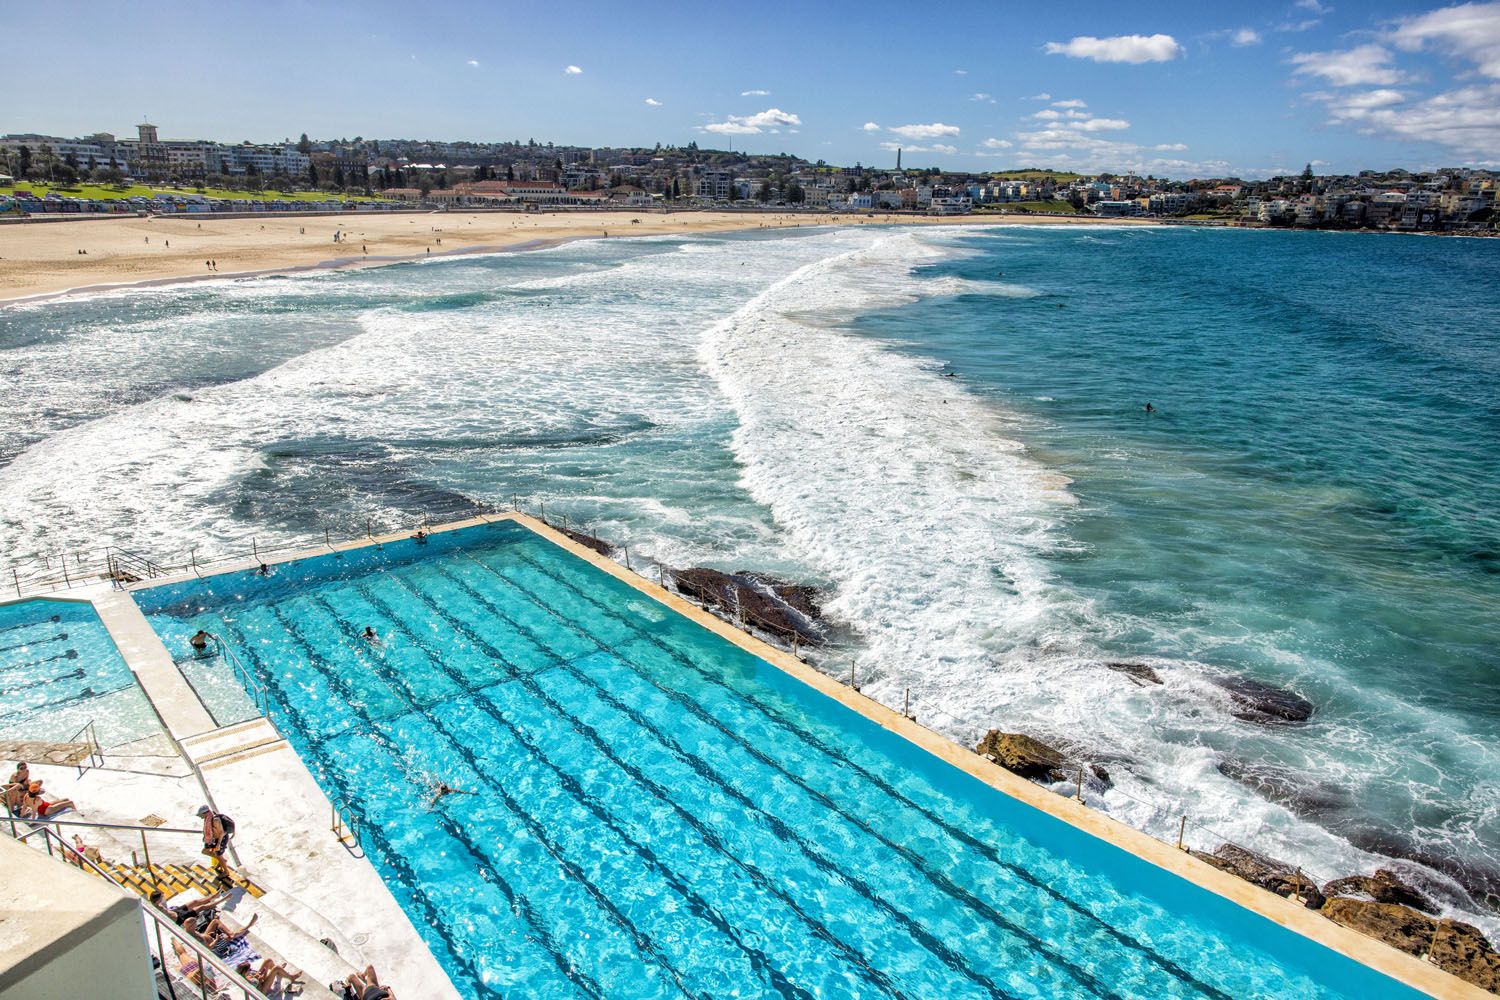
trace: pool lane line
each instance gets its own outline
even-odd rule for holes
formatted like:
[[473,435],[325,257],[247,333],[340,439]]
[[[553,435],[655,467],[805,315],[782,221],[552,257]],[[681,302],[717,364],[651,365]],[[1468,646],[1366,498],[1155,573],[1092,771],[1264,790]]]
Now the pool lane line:
[[[587,723],[569,714],[552,696],[538,686],[530,675],[519,675],[515,678],[560,717],[569,720],[578,734],[593,744],[596,750],[674,811],[711,846],[800,916],[817,937],[834,945],[849,961],[872,976],[889,983],[889,976],[785,895],[760,868],[738,857],[723,841],[674,798],[667,789],[615,755],[612,747]],[[914,943],[959,975],[965,976],[992,996],[1007,997],[1013,996],[926,930],[920,923],[879,896],[863,879],[846,873],[810,845],[779,818],[760,809],[739,790],[728,786],[709,769],[699,775],[751,812],[761,815],[786,847],[797,847],[814,868],[838,879],[905,930]],[[459,632],[502,662],[509,662],[503,653],[486,640],[467,630],[462,624],[400,578],[390,578]],[[554,658],[560,667],[585,680],[581,674],[522,626],[502,614],[496,614]],[[522,744],[562,777],[566,774],[530,741],[522,738]],[[465,586],[447,574],[442,575],[456,585]],[[886,988],[902,995],[893,982]]]
[[86,687],[77,693],[61,699],[32,706],[25,706],[11,711],[0,713],[0,719],[8,719],[47,709],[52,709],[97,698],[101,698],[133,688],[138,686],[133,682],[122,686],[105,691],[96,691],[91,687]]
[[[835,876],[901,925],[916,943],[955,971],[968,976],[988,991],[1005,993],[987,974],[972,967],[966,958],[951,950],[928,931],[916,917],[902,912],[877,893],[863,878],[847,873],[776,815],[757,805],[747,794],[726,782],[706,761],[687,750],[567,661],[551,653],[561,666],[601,693],[601,698],[648,731],[694,771],[753,814],[761,815],[786,845],[795,845],[814,866]],[[913,855],[892,842],[766,757],[729,733],[716,720],[706,719],[713,729],[730,736],[756,758],[792,780],[819,803],[901,857],[932,886],[966,908],[973,909],[1005,937],[1024,943],[1053,960],[1056,966],[1097,996],[1118,996],[1089,971],[1072,962],[1031,932],[1003,916],[992,906],[932,870],[924,859],[913,860]],[[534,642],[540,642],[533,633],[487,601],[468,584],[444,573],[449,580],[463,589],[474,600]],[[589,639],[596,648],[626,665],[654,687],[660,688],[616,650],[596,638]],[[589,637],[528,593],[525,598],[577,633]],[[573,721],[576,727],[593,729],[556,706],[557,713]],[[501,576],[511,589],[526,595],[525,589]],[[638,779],[659,790],[661,786],[642,777]],[[630,774],[631,766],[615,761]],[[670,799],[670,795],[658,790],[658,796]]]
[[[613,920],[642,953],[648,956],[670,976],[684,996],[693,997],[678,969],[659,950],[652,937],[636,925],[590,880],[576,862],[569,860],[534,817],[529,816],[500,784],[490,779],[472,752],[450,729],[428,714],[409,683],[381,660],[365,657],[356,647],[357,658],[399,699],[404,698],[407,712],[426,718],[470,768],[481,782],[495,792],[506,806],[548,852],[567,875],[580,884],[606,915]],[[312,663],[332,686],[337,688],[370,729],[372,738],[385,745],[398,761],[404,762],[404,756],[378,722],[356,704],[353,689],[321,651],[293,625],[279,605],[268,605],[268,609],[294,641],[301,645]],[[481,848],[471,846],[471,852],[492,871],[495,865]],[[357,629],[335,612],[331,617],[348,631],[357,634]],[[472,700],[472,692],[454,676],[450,675],[460,692]],[[467,845],[474,845],[467,831],[453,833],[455,837]],[[305,593],[292,596],[316,603],[320,597]],[[409,778],[415,782],[416,776],[407,771]],[[536,925],[538,933],[548,933]],[[449,821],[456,831],[462,829]]]
[[10,671],[19,670],[23,668],[37,666],[45,663],[54,662],[58,660],[73,660],[78,658],[78,651],[74,648],[63,653],[52,656],[10,665],[6,669]]
[[[442,658],[428,649],[384,600],[352,581],[350,586],[401,632],[408,636],[426,659],[445,673],[462,693],[462,697],[508,730],[513,738],[530,753],[535,762],[551,770],[571,797],[594,815],[605,828],[609,829],[686,901],[690,909],[742,951],[749,965],[765,977],[780,996],[813,999],[807,991],[789,980],[763,951],[744,942],[737,928],[650,849],[622,828],[604,808],[578,784],[577,779],[553,763],[536,744],[519,731],[487,696],[467,686]],[[545,846],[549,843],[536,820],[473,760],[472,755],[448,729],[429,717],[486,785],[492,787],[521,822],[529,827]],[[466,632],[462,633],[490,650],[493,659],[506,668],[512,681],[526,685],[530,676],[484,641]],[[580,873],[577,877],[591,897],[596,890],[604,900],[600,907],[610,914],[618,913],[618,909],[594,884]],[[618,918],[630,935],[649,936],[621,913]],[[657,960],[676,976],[685,994],[691,995],[674,968],[662,957]],[[880,976],[864,962],[854,962],[855,967]],[[566,869],[577,865],[562,858],[560,852],[554,855]],[[708,831],[689,821],[688,827],[702,836]],[[735,861],[723,848],[710,842],[708,846]],[[905,996],[891,985],[884,991],[896,997]],[[343,617],[334,612],[335,621],[343,622]],[[825,940],[839,944],[831,935]],[[404,679],[400,685],[410,690]]]
[[20,649],[26,649],[32,646],[48,644],[52,642],[65,640],[69,637],[67,632],[65,631],[45,638],[37,639],[4,647],[0,647],[0,653],[9,652]]
[[[424,881],[396,849],[378,824],[360,823],[361,834],[371,838],[386,863],[409,889],[410,898],[424,911],[428,925],[437,932],[450,955],[470,983],[484,994],[505,997],[504,993],[487,983],[444,931],[446,916],[421,887]],[[570,962],[550,947],[550,936],[524,916],[529,910],[524,898],[518,895],[482,854],[476,853],[472,844],[456,832],[450,819],[440,814],[435,817],[443,831],[468,852],[480,871],[488,871],[492,877],[484,879],[496,887],[525,922],[531,925],[542,945],[566,980],[576,984],[596,1000],[603,1000],[604,995],[585,973],[572,971]],[[239,638],[238,647],[253,664],[259,667],[259,677],[276,696],[278,702],[298,726],[289,730],[291,739],[317,748],[354,731],[348,730],[325,737],[315,735],[304,712],[296,708],[276,674],[261,658],[259,652],[232,620],[220,618],[225,631]],[[347,780],[333,767],[318,766],[318,774],[335,786],[339,797],[353,809],[359,810],[360,796],[354,794]],[[394,760],[402,760],[399,752]]]
[[80,667],[72,671],[55,677],[42,679],[6,688],[0,690],[0,697],[8,696],[15,693],[71,679],[82,679],[85,674],[84,668]]
[[[755,699],[702,669],[696,661],[624,615],[587,594],[581,588],[520,552],[518,560],[572,593],[650,644],[656,646],[678,663],[687,666],[737,700],[753,706],[770,721],[823,754],[848,764],[855,772],[901,804],[925,816],[934,825],[960,842],[983,853],[989,860],[1094,923],[1125,948],[1135,951],[1183,982],[1219,1000],[1233,1000],[1227,993],[1205,982],[1170,959],[1120,930],[1085,906],[1041,880],[1021,866],[1003,859],[996,848],[955,826],[886,783],[880,778]],[[626,665],[648,683],[819,800],[829,798],[736,733],[694,699],[661,683],[593,636],[594,644]],[[468,557],[579,634],[583,634],[513,579],[472,556]],[[893,844],[837,804],[828,806],[880,841],[907,857],[905,850]],[[912,862],[926,875],[928,867]]]
[[60,614],[53,614],[50,618],[18,623],[5,626],[0,626],[0,634],[20,629],[36,627],[47,624],[58,623],[60,620]]

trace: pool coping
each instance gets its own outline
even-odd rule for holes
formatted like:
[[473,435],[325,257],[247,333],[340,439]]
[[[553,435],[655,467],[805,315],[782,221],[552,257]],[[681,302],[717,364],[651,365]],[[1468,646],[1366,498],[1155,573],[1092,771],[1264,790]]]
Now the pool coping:
[[[819,671],[798,658],[746,632],[577,541],[543,521],[517,510],[426,526],[427,533],[436,534],[509,521],[562,548],[877,725],[1009,797],[1248,910],[1280,926],[1423,993],[1442,998],[1494,999],[1492,994],[1426,962],[1230,874],[1103,813],[1033,783]],[[129,584],[122,588],[127,593],[272,565],[411,539],[413,531],[400,531],[223,564],[208,572],[189,571]]]

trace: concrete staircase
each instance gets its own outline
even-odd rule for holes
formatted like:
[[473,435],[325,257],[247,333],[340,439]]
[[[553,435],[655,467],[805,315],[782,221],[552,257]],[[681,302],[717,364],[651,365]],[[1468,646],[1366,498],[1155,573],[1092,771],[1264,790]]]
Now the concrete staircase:
[[[193,890],[209,897],[227,886],[220,885],[220,877],[217,871],[204,864],[160,864],[144,865],[116,863],[100,861],[98,866],[125,886],[145,898],[160,889],[169,899],[182,892]],[[260,898],[266,891],[237,870],[228,877],[233,886],[241,888],[251,897]]]

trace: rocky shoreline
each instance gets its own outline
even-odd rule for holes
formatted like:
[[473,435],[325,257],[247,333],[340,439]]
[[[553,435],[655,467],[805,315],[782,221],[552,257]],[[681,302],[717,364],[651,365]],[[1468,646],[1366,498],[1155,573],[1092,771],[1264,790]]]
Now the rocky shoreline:
[[[1225,842],[1210,853],[1188,849],[1192,856],[1218,869],[1316,911],[1335,922],[1372,937],[1491,992],[1500,993],[1500,955],[1480,929],[1463,922],[1438,916],[1440,907],[1429,896],[1388,869],[1378,869],[1371,875],[1350,875],[1319,885],[1295,866]],[[1101,766],[1028,735],[992,729],[975,747],[976,752],[1019,776],[1043,783],[1078,782],[1081,789],[1091,776],[1100,791],[1109,787],[1109,775]],[[1107,664],[1112,669],[1122,669],[1121,665]]]

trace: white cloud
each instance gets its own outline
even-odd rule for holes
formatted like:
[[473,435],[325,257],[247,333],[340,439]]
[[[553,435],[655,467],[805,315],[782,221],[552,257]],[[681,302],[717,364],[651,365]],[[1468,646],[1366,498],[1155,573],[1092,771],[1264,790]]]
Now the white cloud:
[[1330,13],[1335,9],[1331,6],[1325,5],[1318,0],[1296,0],[1294,6],[1301,9],[1307,10],[1311,13],[1321,15]]
[[1436,144],[1453,153],[1478,159],[1500,157],[1500,116],[1494,112],[1500,105],[1500,84],[1481,84],[1458,88],[1414,103],[1403,103],[1404,95],[1397,91],[1384,89],[1351,94],[1342,92],[1309,95],[1324,101],[1330,123],[1354,128],[1363,133],[1384,135],[1407,141]]
[[1027,98],[1028,100],[1041,101],[1048,101],[1052,99],[1052,94],[1045,92],[1043,92]]
[[1157,144],[1152,149],[1156,151],[1184,151],[1188,148],[1186,144],[1180,143]]
[[877,132],[881,130],[881,128],[876,122],[866,122],[862,127],[863,131],[868,132]]
[[740,92],[740,96],[744,97],[755,96],[770,96],[770,92],[768,90],[760,89],[753,89]]
[[1500,79],[1500,3],[1486,3],[1468,3],[1440,9],[1415,17],[1402,20],[1392,36],[1399,48],[1413,51],[1429,47],[1471,61],[1484,76]]
[[1335,86],[1387,85],[1402,82],[1407,76],[1390,64],[1392,54],[1384,47],[1374,44],[1366,44],[1344,51],[1302,53],[1291,56],[1290,63],[1297,68],[1293,72],[1299,75],[1317,75]]
[[477,68],[481,64],[475,59],[470,59],[466,61],[468,66]]
[[649,97],[645,99],[644,103],[652,107],[658,107],[662,105],[662,103],[653,98]]
[[1065,43],[1047,42],[1043,49],[1048,54],[1061,54],[1076,58],[1084,58],[1103,63],[1117,62],[1134,64],[1170,61],[1184,54],[1184,50],[1171,35],[1156,34],[1150,36],[1130,35],[1101,38],[1090,36],[1078,36]]
[[915,124],[892,127],[887,131],[908,139],[926,139],[958,136],[961,131],[959,127],[936,122],[929,124]]
[[983,92],[976,92],[968,99],[972,101],[994,104],[995,100],[991,94]]
[[1044,109],[1030,115],[1032,118],[1040,120],[1057,120],[1062,118],[1062,114],[1056,110],[1048,109]]
[[757,134],[768,131],[773,133],[790,126],[800,126],[802,123],[798,115],[775,108],[771,108],[757,114],[746,116],[738,116],[730,115],[725,122],[711,123],[702,127],[705,131],[721,134]]
[[1079,99],[1069,99],[1056,101],[1052,103],[1052,107],[1059,108],[1083,108],[1087,107],[1087,103]]
[[926,146],[905,144],[887,141],[880,144],[881,148],[890,151],[903,151],[907,153],[939,153],[951,155],[958,153],[955,146],[944,144],[934,144]]
[[968,75],[968,70],[964,69],[955,69],[953,74],[963,76]]
[[1013,143],[1006,140],[995,138],[988,138],[982,141],[981,146],[986,149],[1007,149],[1012,148]]
[[1130,123],[1124,119],[1101,118],[1091,118],[1086,120],[1071,122],[1068,127],[1087,132],[1124,130],[1130,128]]
[[582,74],[583,70],[576,65],[568,65],[565,69],[565,74],[570,75],[575,75]]
[[1231,41],[1233,45],[1243,47],[1258,44],[1263,40],[1259,32],[1247,27],[1236,30],[1231,37]]

